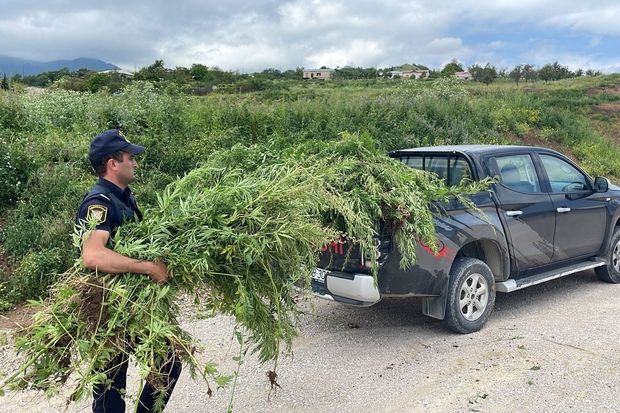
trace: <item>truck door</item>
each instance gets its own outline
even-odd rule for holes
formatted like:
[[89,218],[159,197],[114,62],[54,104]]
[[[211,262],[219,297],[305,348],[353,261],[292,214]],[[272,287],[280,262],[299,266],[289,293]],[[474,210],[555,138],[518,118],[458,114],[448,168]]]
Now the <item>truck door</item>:
[[530,154],[525,153],[493,157],[489,159],[489,166],[491,173],[499,177],[499,183],[493,184],[499,203],[498,210],[506,227],[507,235],[511,253],[513,270],[523,271],[547,264],[551,261],[554,249],[555,216],[556,212],[549,193],[543,192],[541,185],[541,179]]
[[567,161],[554,155],[541,153],[539,156],[550,186],[550,194],[556,213],[556,227],[554,241],[554,254],[551,261],[559,261],[596,254],[603,242],[607,223],[607,213],[605,197],[593,190],[590,181],[584,173]]

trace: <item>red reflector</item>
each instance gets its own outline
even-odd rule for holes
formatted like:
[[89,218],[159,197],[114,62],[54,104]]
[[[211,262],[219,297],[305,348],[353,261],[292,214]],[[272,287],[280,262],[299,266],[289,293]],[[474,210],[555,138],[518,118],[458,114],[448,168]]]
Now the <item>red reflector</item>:
[[327,244],[321,247],[321,251],[325,252],[329,251],[330,253],[335,254],[344,255],[344,242],[340,241],[341,242],[333,242],[329,244]]
[[442,241],[438,240],[437,243],[437,252],[433,252],[433,250],[427,245],[420,241],[419,240],[419,244],[423,247],[425,251],[432,255],[439,257],[444,257],[447,251],[445,244]]

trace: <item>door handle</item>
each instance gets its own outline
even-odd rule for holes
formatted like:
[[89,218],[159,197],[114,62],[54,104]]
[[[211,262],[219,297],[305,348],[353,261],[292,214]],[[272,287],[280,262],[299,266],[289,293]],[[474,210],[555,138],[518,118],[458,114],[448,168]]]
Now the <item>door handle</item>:
[[523,214],[523,211],[517,210],[514,210],[510,211],[506,211],[506,215],[509,216],[513,217],[514,216],[519,216]]
[[560,207],[562,208],[558,208],[555,210],[559,213],[563,213],[570,212],[571,210],[571,208],[565,207]]

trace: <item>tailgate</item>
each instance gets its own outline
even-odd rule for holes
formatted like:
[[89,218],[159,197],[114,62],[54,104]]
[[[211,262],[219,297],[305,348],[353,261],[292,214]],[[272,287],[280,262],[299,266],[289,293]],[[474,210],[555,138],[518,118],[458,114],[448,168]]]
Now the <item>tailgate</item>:
[[[357,273],[370,274],[372,265],[369,254],[362,251],[359,245],[343,237],[340,241],[323,246],[318,260],[317,267],[331,271],[335,271],[347,273]],[[379,250],[379,256],[378,260],[379,266],[383,264],[388,256],[392,245],[391,236],[385,235],[383,236],[377,236],[375,240]]]

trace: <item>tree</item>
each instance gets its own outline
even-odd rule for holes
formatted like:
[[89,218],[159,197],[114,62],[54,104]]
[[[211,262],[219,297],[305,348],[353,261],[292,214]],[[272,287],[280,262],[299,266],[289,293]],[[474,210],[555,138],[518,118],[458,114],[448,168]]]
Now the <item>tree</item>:
[[487,63],[483,69],[482,72],[482,77],[481,81],[486,85],[488,85],[494,81],[497,77],[497,71],[495,67],[489,63]]
[[520,80],[523,75],[523,65],[520,64],[515,66],[511,72],[509,73],[509,77],[514,80],[517,86],[518,86]]
[[489,63],[488,63],[483,67],[477,64],[469,67],[469,71],[475,81],[481,82],[487,85],[493,82],[497,77],[497,73],[496,68]]
[[193,79],[190,70],[182,66],[178,66],[170,72],[171,80],[180,85],[191,83]]
[[156,60],[153,64],[145,68],[140,69],[135,75],[134,78],[137,80],[146,80],[158,82],[164,80],[168,78],[168,70],[164,66],[164,60]]
[[454,73],[463,71],[463,68],[462,64],[455,59],[453,59],[450,63],[446,64],[440,73],[442,77],[449,77],[454,75]]
[[94,93],[97,92],[107,85],[108,81],[109,81],[110,77],[109,75],[102,73],[92,72],[86,76],[86,80],[84,84],[84,88],[89,91]]
[[79,78],[86,78],[90,73],[94,73],[94,72],[88,69],[84,68],[80,68],[75,72],[73,73]]
[[4,74],[2,81],[0,84],[0,89],[5,90],[9,90],[9,85],[6,74]]
[[532,64],[524,64],[522,68],[522,74],[525,79],[526,83],[529,81],[534,81],[538,76],[538,72],[537,72]]
[[484,69],[483,67],[477,64],[476,64],[469,67],[468,70],[471,75],[473,80],[478,82],[482,82],[483,73]]
[[199,81],[203,81],[207,80],[209,74],[209,70],[207,66],[200,64],[193,64],[190,68],[189,70],[191,75],[193,79]]
[[283,74],[279,69],[273,68],[267,68],[262,71],[262,72],[253,74],[255,77],[264,79],[273,80],[279,79],[283,78]]
[[540,68],[538,72],[539,74],[539,78],[545,82],[546,83],[552,80],[554,80],[554,71],[552,65],[548,64],[547,64]]
[[375,67],[366,68],[346,66],[342,68],[335,69],[335,76],[341,79],[373,79],[377,77],[377,71]]

